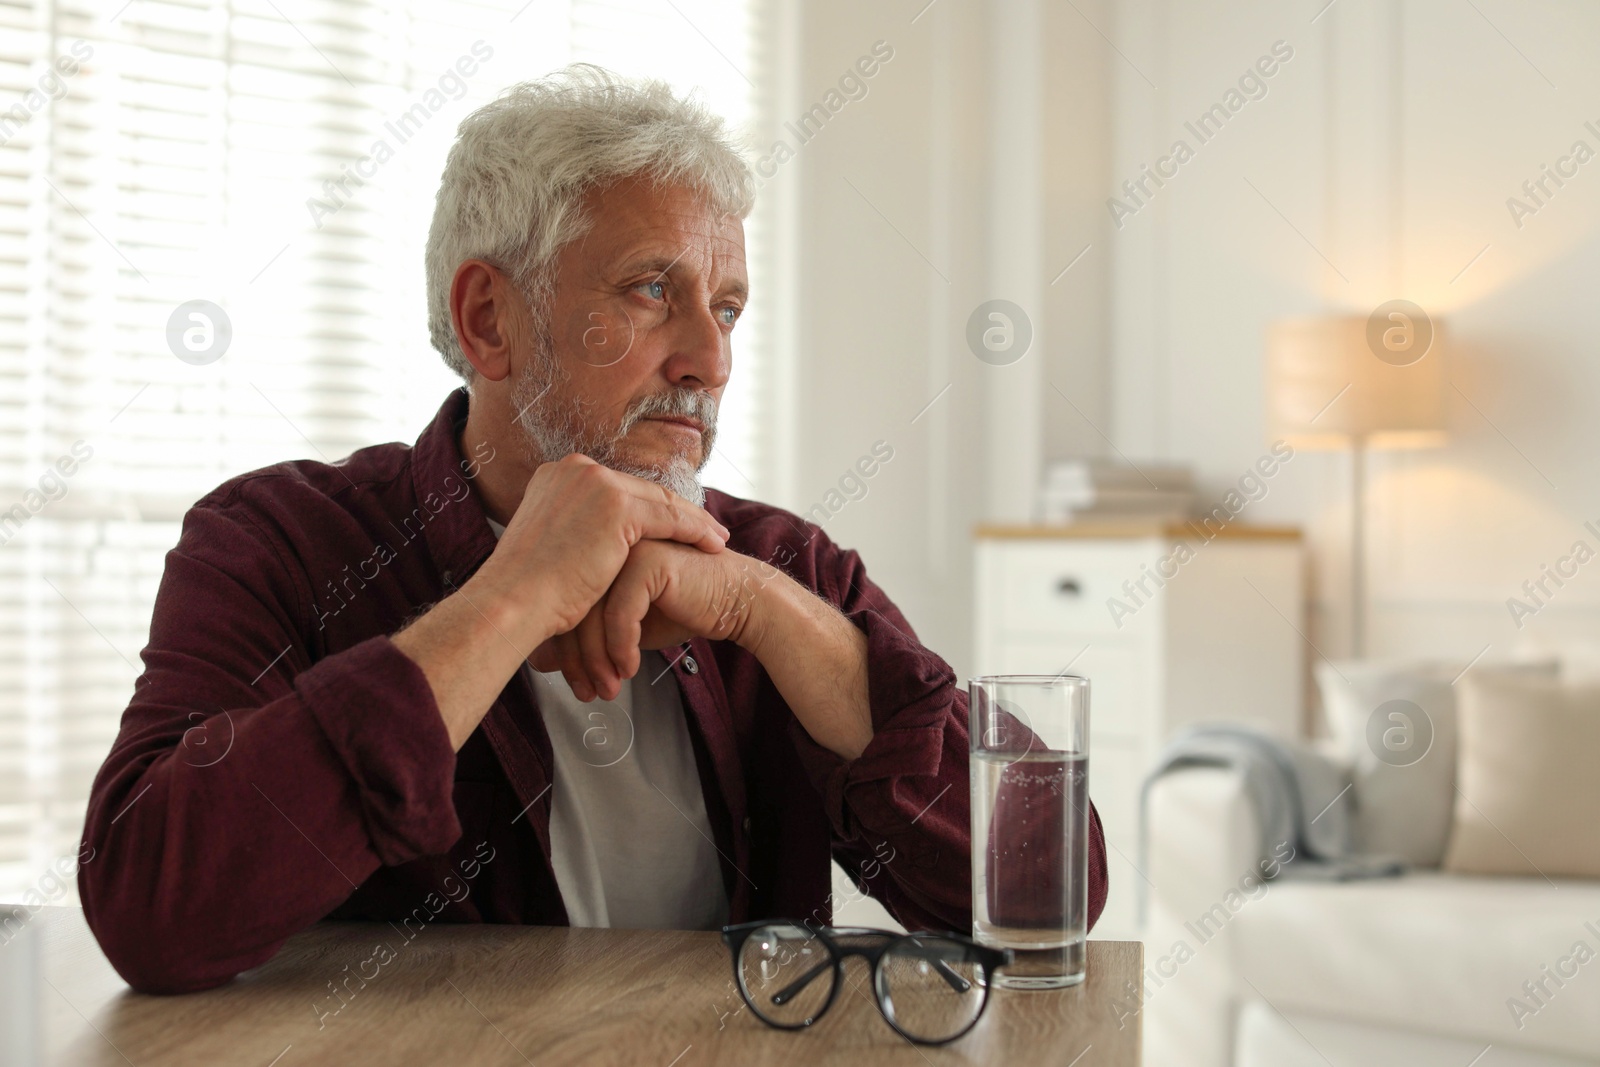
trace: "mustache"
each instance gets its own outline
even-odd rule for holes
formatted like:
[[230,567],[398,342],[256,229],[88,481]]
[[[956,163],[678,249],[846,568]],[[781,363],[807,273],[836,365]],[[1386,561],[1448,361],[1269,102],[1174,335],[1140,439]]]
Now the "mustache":
[[715,435],[718,406],[717,400],[705,391],[681,387],[674,387],[663,392],[648,394],[632,402],[620,421],[616,435],[618,439],[626,435],[640,421],[647,418],[668,417],[696,418],[704,427],[707,452]]

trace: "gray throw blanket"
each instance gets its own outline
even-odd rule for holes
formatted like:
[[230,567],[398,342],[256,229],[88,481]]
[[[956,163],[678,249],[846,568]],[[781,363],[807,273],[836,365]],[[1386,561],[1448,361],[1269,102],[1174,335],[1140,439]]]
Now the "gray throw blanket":
[[[1334,881],[1394,876],[1403,871],[1404,863],[1390,857],[1358,855],[1354,838],[1353,797],[1348,773],[1306,745],[1279,740],[1251,727],[1236,725],[1213,725],[1191,728],[1170,741],[1143,783],[1140,810],[1140,869],[1148,869],[1148,796],[1153,783],[1168,772],[1191,767],[1210,767],[1239,771],[1261,827],[1261,869],[1283,878]],[[1141,880],[1139,915],[1145,917],[1145,883]],[[1293,846],[1292,860],[1283,863],[1283,844]]]

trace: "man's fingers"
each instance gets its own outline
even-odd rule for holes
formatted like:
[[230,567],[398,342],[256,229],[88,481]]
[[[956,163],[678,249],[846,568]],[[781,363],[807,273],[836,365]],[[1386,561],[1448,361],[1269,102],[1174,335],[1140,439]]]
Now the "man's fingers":
[[629,513],[634,522],[637,535],[632,543],[645,538],[676,541],[696,546],[706,552],[717,552],[725,547],[731,532],[706,511],[660,487],[637,478],[632,478],[629,487]]
[[647,582],[645,573],[636,568],[625,567],[604,600],[604,633],[606,649],[610,659],[626,677],[631,677],[637,672],[639,664],[639,648],[643,620],[653,600],[653,593]]
[[[576,697],[584,701],[600,698],[614,699],[621,686],[615,682],[616,672],[608,663],[600,671],[592,667],[579,630],[575,629],[547,640],[527,658],[533,669],[541,673],[561,672]],[[603,650],[603,626],[598,609],[583,621],[589,624],[591,616],[594,621],[590,628],[599,635],[595,644]],[[607,686],[606,679],[611,679],[612,689]]]
[[581,701],[587,702],[596,698],[599,694],[583,666],[581,653],[575,632],[569,632],[553,639],[558,655],[559,667],[574,695]]
[[582,621],[574,632],[581,662],[586,673],[601,698],[612,701],[619,694],[623,676],[607,652],[605,622],[601,607],[598,603]]

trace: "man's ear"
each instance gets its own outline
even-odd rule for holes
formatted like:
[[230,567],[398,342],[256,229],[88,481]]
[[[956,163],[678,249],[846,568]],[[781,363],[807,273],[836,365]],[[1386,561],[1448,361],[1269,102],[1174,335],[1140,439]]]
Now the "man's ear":
[[483,259],[469,259],[459,266],[453,278],[450,293],[450,309],[457,340],[465,358],[480,376],[489,381],[502,381],[510,375],[516,338],[522,333],[519,329],[523,306],[514,284],[497,268]]

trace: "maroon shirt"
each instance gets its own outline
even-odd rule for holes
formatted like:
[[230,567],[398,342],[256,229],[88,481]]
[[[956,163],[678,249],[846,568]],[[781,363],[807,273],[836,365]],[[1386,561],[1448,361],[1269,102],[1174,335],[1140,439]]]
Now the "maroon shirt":
[[[177,993],[212,987],[271,958],[288,937],[323,918],[390,920],[408,941],[433,922],[568,923],[550,860],[552,748],[525,671],[513,677],[460,751],[454,753],[425,675],[387,637],[471,577],[497,544],[471,482],[495,452],[463,456],[458,442],[468,397],[456,391],[412,448],[398,443],[365,448],[338,464],[284,463],[232,479],[194,505],[166,565],[133,698],[90,798],[84,840],[98,851],[79,871],[86,917],[112,964],[134,988]],[[731,531],[729,548],[771,563],[836,606],[867,635],[873,739],[859,758],[846,762],[810,739],[756,658],[731,643],[698,639],[665,651],[680,689],[733,922],[774,916],[824,923],[831,919],[830,854],[910,929],[971,927],[967,699],[948,665],[918,642],[903,615],[867,577],[861,559],[791,512],[709,491],[706,508]],[[1090,918],[1099,917],[1106,891],[1105,844],[1095,815],[1090,860]]]

